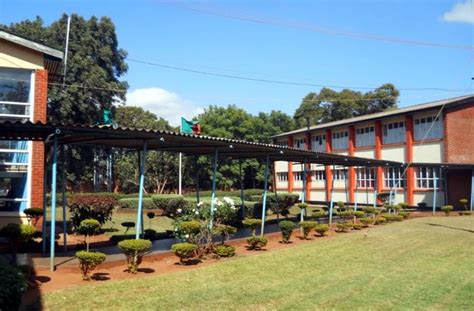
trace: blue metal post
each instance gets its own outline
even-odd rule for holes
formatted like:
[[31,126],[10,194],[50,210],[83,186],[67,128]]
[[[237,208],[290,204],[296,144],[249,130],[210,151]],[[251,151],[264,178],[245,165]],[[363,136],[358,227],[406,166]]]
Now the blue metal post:
[[56,231],[55,233],[56,219],[56,199],[57,191],[56,187],[57,177],[57,135],[54,135],[53,152],[52,165],[51,188],[51,219],[50,242],[50,270],[54,272],[55,265],[54,267],[55,253],[55,239]]
[[[474,208],[474,169],[472,170],[471,187],[471,194],[470,207],[470,211],[472,212]],[[446,192],[446,189],[445,190]]]
[[147,143],[145,140],[143,147],[143,153],[140,160],[140,167],[139,188],[138,208],[137,211],[137,219],[136,234],[135,238],[138,239],[140,238],[140,233],[142,232],[143,222],[143,198],[144,186],[145,162],[147,150]]
[[268,181],[268,173],[269,161],[269,157],[267,154],[266,158],[264,176],[264,190],[263,194],[262,213],[262,217],[261,232],[261,236],[265,235],[264,234],[264,230],[266,214],[267,195]]
[[243,160],[239,159],[239,168],[240,186],[240,197],[241,201],[242,219],[246,218],[245,217],[245,213],[244,196],[244,188],[242,166],[242,161]]
[[[46,153],[45,151],[44,158],[44,166],[43,187],[43,212],[42,233],[42,253],[46,255],[46,251],[47,237],[46,235],[47,231],[47,224],[46,220],[47,214],[47,186],[46,188],[47,182],[47,168]],[[46,151],[46,144],[44,144],[44,147]]]
[[66,208],[66,196],[65,192],[66,186],[66,178],[65,169],[66,171],[65,162],[65,147],[63,144],[61,147],[62,161],[61,170],[62,168],[61,175],[61,183],[62,201],[62,205],[63,235],[63,252],[67,252],[67,229]]
[[218,150],[216,147],[214,156],[213,167],[212,186],[211,203],[211,207],[210,214],[211,217],[209,225],[210,229],[212,229],[213,228],[214,212],[216,193],[216,176],[217,172],[218,154]]
[[331,171],[332,177],[331,195],[330,201],[329,216],[329,226],[331,226],[332,222],[333,215],[334,197],[334,177],[335,165],[333,165],[333,170]]
[[436,211],[436,206],[437,188],[437,183],[436,168],[433,168],[433,202],[433,215],[435,215]]

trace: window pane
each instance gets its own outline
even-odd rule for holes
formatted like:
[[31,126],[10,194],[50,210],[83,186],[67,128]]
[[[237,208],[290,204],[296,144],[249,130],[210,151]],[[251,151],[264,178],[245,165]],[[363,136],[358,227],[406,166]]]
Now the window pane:
[[30,87],[31,81],[30,79],[31,75],[31,71],[18,69],[8,68],[0,68],[0,101],[7,101],[25,103],[29,102]]

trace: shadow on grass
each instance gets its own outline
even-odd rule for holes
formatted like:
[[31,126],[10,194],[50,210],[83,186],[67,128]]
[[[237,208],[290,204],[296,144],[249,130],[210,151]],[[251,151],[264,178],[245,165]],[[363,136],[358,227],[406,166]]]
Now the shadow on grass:
[[94,273],[91,277],[93,280],[98,281],[105,281],[110,280],[109,273]]
[[427,224],[427,225],[439,227],[442,227],[455,230],[464,231],[471,233],[474,233],[474,230],[467,229],[463,228],[459,228],[445,225],[440,224],[428,223]]

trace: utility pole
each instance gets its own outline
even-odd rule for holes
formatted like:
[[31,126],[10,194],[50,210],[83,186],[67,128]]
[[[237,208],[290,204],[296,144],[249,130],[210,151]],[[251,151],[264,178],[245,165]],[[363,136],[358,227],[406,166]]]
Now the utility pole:
[[67,70],[68,53],[69,39],[70,29],[71,17],[72,16],[68,15],[67,23],[66,38],[65,49],[64,56],[64,60],[63,79],[63,87],[65,86]]

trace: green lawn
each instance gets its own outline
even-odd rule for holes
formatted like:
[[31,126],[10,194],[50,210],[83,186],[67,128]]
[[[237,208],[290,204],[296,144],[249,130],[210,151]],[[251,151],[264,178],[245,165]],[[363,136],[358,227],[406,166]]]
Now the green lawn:
[[267,252],[257,256],[230,259],[201,269],[175,273],[156,277],[98,283],[48,294],[44,298],[45,307],[51,310],[80,308],[89,310],[100,309],[144,309],[163,310],[186,309],[200,310],[229,309],[251,310],[296,309],[365,309],[378,310],[395,309],[399,310],[414,309],[463,310],[474,309],[474,217],[421,218],[371,229],[365,238],[364,232],[339,235],[332,239],[315,241],[283,250]]

